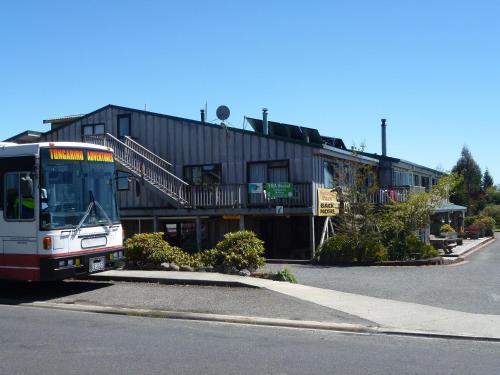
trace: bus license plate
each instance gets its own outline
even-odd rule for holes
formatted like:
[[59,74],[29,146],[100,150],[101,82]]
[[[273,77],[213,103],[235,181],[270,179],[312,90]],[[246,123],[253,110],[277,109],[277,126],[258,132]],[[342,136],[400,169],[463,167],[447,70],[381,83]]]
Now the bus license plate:
[[99,271],[103,271],[105,268],[105,256],[101,256],[103,257],[90,258],[89,261],[89,271],[90,273]]

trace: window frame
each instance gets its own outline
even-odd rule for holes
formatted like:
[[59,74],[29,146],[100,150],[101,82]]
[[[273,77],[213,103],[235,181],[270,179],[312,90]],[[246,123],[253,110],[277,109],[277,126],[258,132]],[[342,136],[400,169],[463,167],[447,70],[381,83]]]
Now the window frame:
[[276,159],[278,160],[274,160],[252,161],[248,161],[247,164],[247,171],[246,175],[247,179],[247,183],[250,183],[250,165],[255,164],[266,164],[267,168],[266,169],[266,181],[263,181],[263,183],[269,183],[269,174],[270,176],[269,170],[272,168],[284,168],[284,166],[272,166],[272,164],[285,163],[286,163],[288,181],[281,181],[284,182],[291,182],[290,165],[289,159]]
[[[207,164],[202,164],[184,165],[183,168],[183,179],[191,185],[194,186],[208,186],[221,185],[223,181],[223,172],[222,163],[205,163]],[[210,184],[208,183],[203,182],[203,167],[207,167],[208,166],[218,166],[219,172],[219,183]],[[186,172],[187,168],[199,168],[197,167],[201,168],[201,183],[200,183],[195,184],[192,180],[192,178],[187,178],[187,174]]]
[[21,195],[21,188],[20,179],[21,175],[27,174],[32,175],[32,171],[8,171],[4,173],[3,180],[3,195],[2,199],[3,205],[3,217],[5,222],[34,222],[36,219],[36,207],[37,207],[35,195],[35,187],[33,193],[33,203],[34,205],[33,210],[33,214],[32,218],[23,219],[21,218],[12,219],[7,217],[7,198],[8,190],[6,185],[8,176],[14,174],[18,175],[18,197],[22,196]]
[[[130,182],[128,179],[130,175],[129,174],[129,173],[123,171],[117,170],[117,173],[116,178],[117,176],[116,183],[116,187],[117,191],[129,191],[130,189]],[[127,187],[125,188],[120,188],[120,184],[119,186],[121,180],[125,180],[127,185]]]
[[[84,132],[84,128],[87,128],[92,127],[92,134],[90,135],[96,135],[105,134],[106,132],[106,126],[104,122],[99,122],[101,123],[83,124],[81,126],[81,132],[82,140],[86,135]],[[96,133],[95,131],[95,127],[97,126],[103,126],[103,133]]]
[[[132,129],[131,114],[120,114],[118,115],[117,116],[117,138],[120,139],[124,138],[125,136],[132,137]],[[128,118],[128,134],[124,135],[121,135],[121,127],[120,120],[126,118]]]

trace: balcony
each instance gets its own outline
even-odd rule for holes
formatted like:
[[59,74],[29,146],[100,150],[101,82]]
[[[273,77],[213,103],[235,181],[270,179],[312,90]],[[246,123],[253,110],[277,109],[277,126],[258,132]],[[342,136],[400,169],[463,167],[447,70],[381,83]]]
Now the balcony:
[[418,186],[399,186],[397,187],[393,187],[376,190],[378,191],[368,193],[369,201],[374,204],[383,205],[395,202],[406,202],[410,194],[414,193],[425,192],[427,188]]
[[[292,196],[288,198],[270,198],[268,194],[264,191],[259,193],[250,193],[248,189],[248,184],[203,185],[199,186],[193,185],[185,187],[186,191],[185,193],[190,203],[190,207],[194,209],[199,208],[209,208],[213,209],[224,208],[270,208],[278,206],[304,208],[312,207],[313,201],[312,196],[313,192],[311,183],[291,183],[292,187]],[[395,202],[403,202],[407,201],[410,194],[416,192],[425,192],[425,187],[403,186],[380,189],[368,193],[368,202],[378,205],[383,205]]]
[[257,208],[274,207],[280,205],[286,207],[312,207],[312,183],[292,183],[292,195],[287,198],[270,198],[265,192],[255,193],[248,192],[248,184],[207,185],[205,186],[191,186],[187,187],[191,205],[192,208]]

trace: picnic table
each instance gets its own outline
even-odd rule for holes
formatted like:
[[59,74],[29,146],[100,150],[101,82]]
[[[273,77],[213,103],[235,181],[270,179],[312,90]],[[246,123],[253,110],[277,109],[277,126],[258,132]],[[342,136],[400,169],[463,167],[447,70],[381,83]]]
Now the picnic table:
[[442,249],[445,253],[446,254],[450,254],[453,252],[453,248],[457,246],[457,242],[456,239],[452,235],[444,237],[438,237],[431,235],[430,238],[430,244],[439,249]]

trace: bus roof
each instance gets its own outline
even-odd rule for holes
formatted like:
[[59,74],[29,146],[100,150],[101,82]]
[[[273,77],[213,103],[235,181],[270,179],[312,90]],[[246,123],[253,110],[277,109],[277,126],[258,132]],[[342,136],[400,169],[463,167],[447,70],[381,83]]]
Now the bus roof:
[[88,143],[76,142],[50,142],[34,143],[20,144],[5,142],[0,142],[0,157],[9,157],[22,156],[39,155],[39,150],[42,148],[56,147],[79,148],[93,149],[109,151],[113,151],[112,149],[107,147]]

